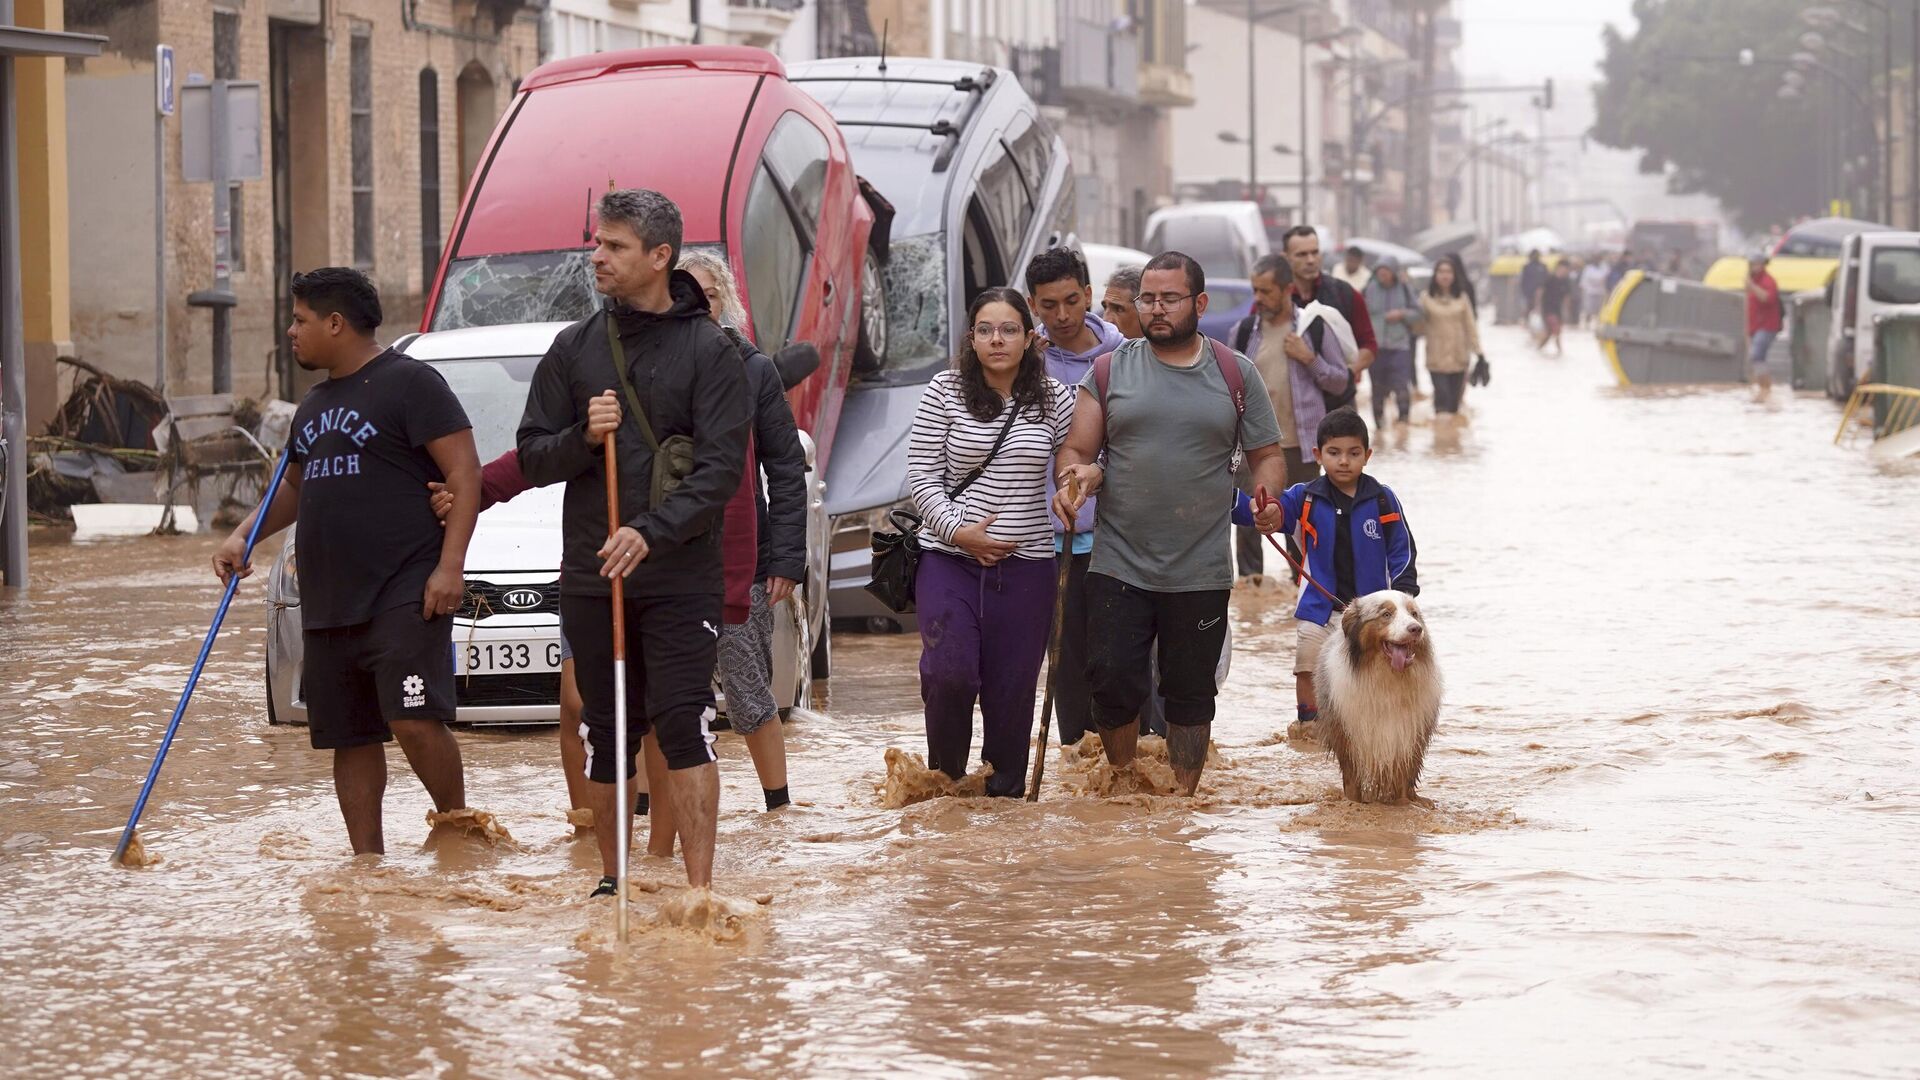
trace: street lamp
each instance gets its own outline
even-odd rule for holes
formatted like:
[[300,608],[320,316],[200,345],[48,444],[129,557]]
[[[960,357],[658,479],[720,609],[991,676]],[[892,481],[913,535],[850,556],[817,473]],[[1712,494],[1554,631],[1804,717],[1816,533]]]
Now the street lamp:
[[[1878,0],[1858,0],[1877,11],[1882,18],[1880,77],[1884,87],[1878,103],[1879,126],[1884,136],[1886,148],[1882,153],[1880,176],[1882,192],[1881,210],[1884,220],[1891,221],[1893,205],[1893,156],[1892,149],[1894,114],[1893,43],[1894,29],[1892,7]],[[1817,30],[1850,31],[1871,44],[1874,33],[1868,26],[1851,20],[1833,6],[1815,5],[1803,9],[1800,20]],[[1916,57],[1920,59],[1920,8],[1916,9]],[[1915,219],[1920,222],[1920,188],[1916,188],[1913,201]],[[1920,149],[1910,148],[1913,152],[1914,172],[1920,175]],[[1869,67],[1869,81],[1874,76]]]
[[[1218,140],[1229,145],[1240,145],[1246,141],[1244,137],[1235,132],[1223,130],[1217,133]],[[1269,148],[1276,154],[1282,156],[1292,156],[1296,152],[1288,144],[1276,143]]]
[[1258,147],[1257,138],[1256,29],[1259,23],[1265,20],[1300,12],[1303,27],[1306,10],[1320,6],[1311,0],[1291,4],[1264,12],[1257,10],[1258,0],[1246,0],[1245,18],[1247,23],[1247,91],[1248,131],[1244,141],[1248,149],[1248,198],[1258,203],[1262,202],[1257,157]]

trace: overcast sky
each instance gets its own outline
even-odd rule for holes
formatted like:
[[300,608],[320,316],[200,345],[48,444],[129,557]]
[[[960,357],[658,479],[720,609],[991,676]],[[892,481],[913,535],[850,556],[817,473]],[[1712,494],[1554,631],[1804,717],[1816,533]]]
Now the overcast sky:
[[1600,38],[1602,27],[1611,22],[1629,31],[1633,25],[1631,13],[1632,0],[1460,0],[1456,6],[1463,23],[1462,70],[1469,77],[1490,77],[1519,82],[1537,82],[1548,77],[1583,82],[1594,81],[1603,50]]

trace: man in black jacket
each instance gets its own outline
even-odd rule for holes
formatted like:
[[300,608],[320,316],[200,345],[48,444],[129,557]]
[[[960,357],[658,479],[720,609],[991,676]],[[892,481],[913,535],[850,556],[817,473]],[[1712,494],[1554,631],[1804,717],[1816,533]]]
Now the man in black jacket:
[[[707,300],[692,276],[675,269],[683,232],[678,207],[656,191],[611,190],[600,200],[593,258],[596,286],[611,304],[561,332],[535,371],[518,437],[519,462],[529,484],[564,483],[561,615],[574,656],[588,737],[587,778],[595,821],[615,822],[615,768],[631,776],[643,736],[653,729],[666,768],[650,770],[650,790],[673,806],[690,885],[710,887],[719,787],[708,724],[715,707],[711,684],[722,617],[721,516],[740,481],[746,453],[750,400],[738,352],[708,316]],[[617,573],[625,579],[624,619],[630,664],[627,684],[628,760],[614,761],[610,580]],[[654,503],[655,449],[680,437],[691,440],[691,466],[672,470],[677,483]],[[602,443],[615,430],[622,523],[609,538]],[[612,895],[617,829],[596,829],[605,875],[594,895]],[[622,404],[629,400],[643,410],[652,438]]]

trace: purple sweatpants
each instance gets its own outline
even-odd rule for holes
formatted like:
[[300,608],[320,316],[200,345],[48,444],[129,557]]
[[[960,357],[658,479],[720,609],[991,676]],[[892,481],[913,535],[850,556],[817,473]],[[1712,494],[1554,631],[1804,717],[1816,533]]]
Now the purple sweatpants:
[[920,669],[928,747],[928,765],[958,780],[967,772],[975,701],[979,703],[984,729],[982,758],[995,769],[986,786],[989,796],[1022,796],[1030,751],[1036,689],[1050,631],[1056,583],[1054,559],[1007,558],[994,567],[983,567],[971,558],[927,550],[920,559],[916,584],[916,604],[923,647]]

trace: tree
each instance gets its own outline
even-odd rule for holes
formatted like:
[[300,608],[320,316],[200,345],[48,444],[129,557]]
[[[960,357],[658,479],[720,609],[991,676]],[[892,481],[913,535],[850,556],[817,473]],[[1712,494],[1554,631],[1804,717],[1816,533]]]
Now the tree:
[[[1830,106],[1824,114],[1815,107],[1825,93],[1786,101],[1778,96],[1787,57],[1801,48],[1799,14],[1806,0],[1634,0],[1639,29],[1631,39],[1608,26],[1602,81],[1595,87],[1596,119],[1592,134],[1606,146],[1642,150],[1641,170],[1650,173],[1668,172],[1670,190],[1680,194],[1703,193],[1716,197],[1743,229],[1759,230],[1821,209],[1829,192],[1822,190],[1822,176],[1832,165],[1821,160],[1822,149],[1832,143]],[[1742,50],[1750,50],[1752,63],[1741,64]]]

